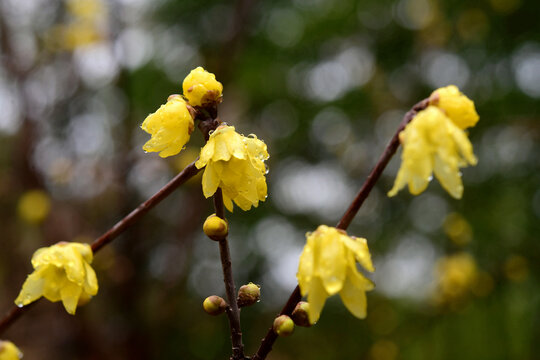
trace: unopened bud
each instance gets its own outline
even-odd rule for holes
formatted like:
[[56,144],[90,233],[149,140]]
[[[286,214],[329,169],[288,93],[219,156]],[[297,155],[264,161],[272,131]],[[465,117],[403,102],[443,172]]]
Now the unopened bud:
[[203,303],[203,308],[205,312],[211,315],[216,316],[221,314],[225,312],[228,307],[228,306],[224,299],[218,296],[214,295],[213,295],[206,298]]
[[228,234],[228,224],[226,220],[220,218],[214,214],[211,214],[205,221],[203,225],[203,231],[210,239],[218,241],[224,239]]
[[294,331],[294,323],[292,319],[288,316],[286,315],[281,315],[274,320],[273,327],[274,332],[278,335],[283,337],[290,336]]
[[8,360],[16,359],[20,359],[24,356],[23,355],[20,351],[12,342],[0,340],[0,359],[4,360],[5,359],[10,359]]
[[296,325],[304,327],[308,327],[312,326],[312,325],[309,320],[309,303],[302,301],[300,301],[296,306],[291,316],[292,319]]
[[237,301],[239,307],[243,307],[252,305],[260,300],[260,286],[259,286],[251,282],[246,285],[241,286],[238,293],[238,297]]

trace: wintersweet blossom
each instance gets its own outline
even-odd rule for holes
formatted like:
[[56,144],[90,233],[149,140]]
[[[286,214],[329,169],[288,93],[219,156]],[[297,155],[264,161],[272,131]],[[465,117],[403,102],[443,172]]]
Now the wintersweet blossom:
[[215,75],[205,70],[201,67],[197,67],[196,69],[192,70],[184,80],[183,83],[183,92],[191,106],[203,106],[208,104],[221,102],[223,87],[221,83],[215,79]]
[[201,150],[199,159],[195,164],[198,169],[205,168],[202,180],[203,195],[208,198],[214,194],[219,186],[222,190],[224,203],[227,209],[232,212],[233,208],[233,200],[242,210],[247,211],[253,206],[257,207],[259,202],[265,200],[267,195],[267,186],[265,177],[266,169],[264,162],[269,157],[266,144],[254,135],[246,137],[236,132],[234,126],[220,125],[210,136],[205,146]]
[[443,303],[458,300],[466,296],[469,291],[472,290],[477,282],[479,273],[475,260],[470,254],[463,252],[443,257],[437,261],[435,268],[435,276],[437,287],[437,292],[435,299],[439,302]]
[[152,135],[150,140],[144,144],[143,150],[149,152],[159,152],[160,157],[166,157],[178,154],[189,140],[194,127],[194,122],[184,100],[180,95],[170,97],[166,104],[162,105],[157,111],[147,116],[141,126],[143,130]]
[[461,198],[463,191],[463,186],[459,169],[468,165],[476,165],[477,160],[473,153],[473,148],[465,132],[452,121],[439,107],[429,106],[424,110],[420,111],[399,135],[400,140],[403,145],[402,162],[392,189],[388,192],[388,196],[395,196],[397,192],[408,184],[409,191],[416,196],[426,189],[433,173],[447,192],[455,198]]
[[87,301],[98,292],[98,285],[96,275],[91,265],[93,258],[93,253],[89,244],[61,242],[55,245],[38,249],[34,254],[31,260],[34,272],[28,276],[15,303],[19,306],[24,306],[29,304],[43,296],[52,302],[62,301],[67,312],[74,315],[77,305]]
[[303,297],[306,293],[309,305],[308,312],[310,322],[315,323],[318,319],[328,297],[338,293],[347,309],[355,316],[359,318],[365,318],[367,304],[365,292],[373,289],[375,285],[357,269],[356,262],[358,261],[363,268],[370,272],[374,270],[366,239],[353,237],[349,237],[345,231],[322,225],[314,232],[306,234],[307,242],[300,257],[297,279]]
[[22,354],[21,352],[12,342],[8,341],[4,341],[0,340],[0,360],[18,360],[22,358]]

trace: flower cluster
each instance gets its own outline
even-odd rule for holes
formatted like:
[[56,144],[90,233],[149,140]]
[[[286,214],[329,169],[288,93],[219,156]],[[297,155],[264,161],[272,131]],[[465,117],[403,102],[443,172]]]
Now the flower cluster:
[[62,301],[67,313],[74,314],[78,305],[86,302],[93,296],[97,294],[98,286],[96,274],[90,265],[93,259],[93,252],[88,244],[62,242],[52,246],[38,249],[34,254],[31,260],[34,272],[28,276],[15,302],[19,306],[24,306],[29,304],[43,296],[52,302]]
[[184,98],[179,95],[171,95],[166,104],[162,105],[156,112],[147,116],[141,127],[143,130],[152,135],[151,139],[143,146],[143,150],[150,152],[159,152],[160,157],[166,157],[178,154],[189,140],[194,127],[194,122],[192,114],[189,110],[185,98],[191,106],[201,106],[221,102],[223,85],[215,79],[215,75],[206,71],[202,67],[198,67],[190,72],[183,82]]
[[363,268],[370,272],[374,270],[366,239],[347,236],[346,231],[322,225],[314,232],[306,234],[307,242],[300,257],[297,279],[303,297],[307,294],[309,321],[314,324],[318,319],[327,298],[338,292],[344,304],[353,315],[359,318],[365,318],[367,304],[365,292],[373,289],[375,285],[357,269],[356,262],[358,261]]
[[265,200],[267,195],[267,188],[265,176],[266,172],[265,160],[269,157],[265,143],[253,135],[246,137],[237,133],[233,126],[221,125],[210,135],[209,140],[201,150],[200,157],[196,164],[197,168],[206,167],[202,179],[203,194],[208,198],[215,193],[219,186],[222,190],[224,204],[229,211],[233,211],[233,200],[242,210],[247,211],[253,206],[257,207],[259,202]]
[[[248,210],[253,206],[257,207],[259,202],[266,199],[267,193],[265,160],[269,157],[266,145],[254,135],[246,137],[236,132],[234,127],[222,125],[211,133],[206,144],[201,150],[199,160],[195,163],[198,169],[205,167],[202,181],[203,193],[207,198],[213,195],[218,188],[222,189],[224,204],[229,211],[233,211],[233,201],[243,210]],[[157,151],[161,157],[167,157],[179,153],[187,142],[194,127],[193,117],[184,98],[178,95],[174,95],[169,98],[167,104],[163,105],[154,113],[149,115],[142,124],[142,129],[151,134],[152,138],[142,147],[146,151]],[[201,66],[190,72],[183,82],[184,96],[192,107],[214,106],[221,102],[223,85],[215,79],[215,75],[206,71]]]
[[428,108],[421,110],[399,135],[400,140],[403,146],[402,162],[393,187],[389,192],[387,196],[395,196],[399,190],[408,185],[410,192],[416,196],[427,188],[433,173],[446,191],[456,198],[461,198],[463,191],[463,187],[459,168],[469,165],[476,165],[477,160],[473,153],[472,145],[464,131],[465,128],[475,125],[478,119],[473,102],[466,97],[454,86],[450,86],[436,90],[431,96]]

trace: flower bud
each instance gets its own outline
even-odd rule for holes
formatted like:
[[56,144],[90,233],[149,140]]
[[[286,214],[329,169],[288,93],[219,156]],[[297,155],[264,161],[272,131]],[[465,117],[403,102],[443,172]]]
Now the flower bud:
[[237,301],[239,307],[243,307],[252,305],[260,300],[260,286],[259,286],[251,282],[249,284],[241,286],[238,293],[238,297]]
[[309,322],[309,315],[308,317],[309,309],[309,304],[308,302],[300,301],[296,306],[291,316],[292,319],[296,325],[304,327],[309,327],[313,325]]
[[12,342],[0,340],[0,359],[3,360],[11,360],[20,359],[22,358],[22,354],[20,351]]
[[213,295],[206,298],[203,303],[203,308],[205,312],[213,316],[216,316],[221,314],[225,312],[228,307],[228,305],[223,298],[220,297],[215,295]]
[[203,106],[216,105],[220,103],[222,99],[222,95],[223,87],[221,83],[217,81],[214,74],[208,72],[201,67],[198,67],[190,72],[183,82],[183,89],[184,95],[192,106]]
[[217,241],[221,240],[228,235],[228,224],[226,220],[220,218],[214,214],[211,214],[205,221],[203,225],[203,230],[206,235],[211,239]]
[[278,335],[283,337],[290,336],[294,331],[294,323],[292,319],[288,316],[286,315],[281,315],[274,320],[273,327],[274,332]]

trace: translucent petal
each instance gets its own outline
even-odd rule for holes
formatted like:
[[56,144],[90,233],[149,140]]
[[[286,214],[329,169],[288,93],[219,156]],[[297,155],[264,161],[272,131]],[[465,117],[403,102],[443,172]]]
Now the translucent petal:
[[357,269],[355,260],[353,255],[348,258],[347,277],[348,281],[352,283],[356,287],[365,291],[369,291],[373,289],[375,285],[371,280],[366,277]]
[[200,155],[195,165],[199,169],[207,165],[208,161],[212,159],[214,152],[215,147],[215,143],[213,140],[209,140],[200,151]]
[[317,277],[313,277],[310,283],[307,299],[309,304],[309,309],[308,314],[310,323],[314,324],[314,323],[318,321],[321,312],[324,306],[326,299],[328,295],[323,285],[321,280]]
[[68,281],[60,290],[61,299],[65,309],[70,314],[74,315],[75,313],[82,290],[81,286],[74,283]]
[[348,278],[339,294],[344,304],[349,311],[356,317],[362,319],[366,317],[366,312],[367,304],[365,291],[361,288],[356,288],[353,284]]
[[371,257],[367,243],[367,240],[363,238],[351,238],[347,236],[342,236],[342,240],[347,248],[352,251],[357,261],[368,271],[372,272],[375,270],[371,260]]
[[326,291],[329,295],[333,295],[340,291],[346,276],[346,270],[347,264],[345,254],[345,248],[340,238],[340,233],[332,227],[326,233],[319,235],[318,251],[315,249],[315,269],[322,281]]
[[210,163],[205,169],[203,174],[202,181],[203,194],[207,198],[211,197],[216,191],[220,183],[220,179],[217,173],[216,167],[214,163]]
[[305,296],[309,289],[312,277],[314,264],[313,250],[308,237],[308,240],[300,256],[298,269],[297,276],[298,284],[299,284],[302,296]]
[[49,265],[45,270],[43,274],[45,281],[43,289],[43,296],[53,303],[61,299],[61,295],[60,291],[63,286],[69,282],[66,277],[65,271],[64,269]]
[[38,299],[42,296],[43,292],[43,288],[45,281],[43,276],[44,268],[35,271],[29,275],[25,281],[19,294],[14,303],[20,306],[29,304]]
[[226,161],[227,161],[231,158],[231,154],[228,147],[227,142],[228,138],[229,138],[228,134],[224,133],[225,134],[217,135],[214,139],[214,145],[215,143],[214,153],[212,159],[212,161],[216,162],[221,160]]
[[63,260],[63,266],[65,270],[68,280],[77,284],[81,285],[85,282],[86,274],[84,264],[86,263],[83,259],[79,251],[75,247],[71,246],[69,247],[65,247],[65,257]]
[[439,156],[435,156],[434,173],[443,188],[453,197],[457,199],[461,199],[463,192],[463,186],[460,173],[457,166],[449,163],[445,163]]
[[85,263],[86,280],[84,284],[84,292],[89,295],[96,295],[98,291],[98,284],[96,274],[92,267],[87,263]]

